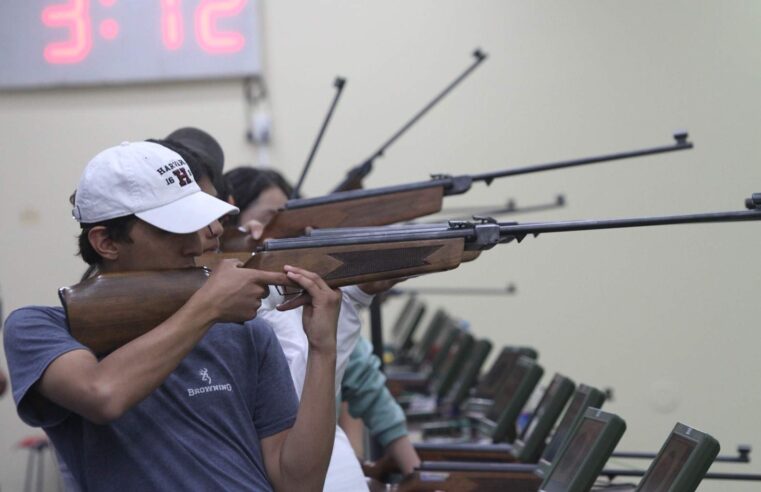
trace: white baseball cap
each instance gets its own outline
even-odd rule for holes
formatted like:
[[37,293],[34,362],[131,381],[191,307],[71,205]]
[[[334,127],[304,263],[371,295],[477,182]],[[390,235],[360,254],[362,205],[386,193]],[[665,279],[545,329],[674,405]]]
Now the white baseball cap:
[[150,142],[124,142],[120,145],[109,148],[95,156],[87,165],[81,177],[76,191],[74,208],[72,214],[79,223],[90,224],[133,214],[142,220],[160,229],[174,233],[191,233],[199,230],[226,214],[237,214],[239,209],[202,191],[196,182],[189,167],[179,154],[159,144]]

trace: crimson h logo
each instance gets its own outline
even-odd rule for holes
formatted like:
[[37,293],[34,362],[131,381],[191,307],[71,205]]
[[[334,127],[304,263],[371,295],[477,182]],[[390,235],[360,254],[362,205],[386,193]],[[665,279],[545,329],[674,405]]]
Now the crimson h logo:
[[192,183],[192,180],[186,169],[182,168],[173,170],[173,173],[177,178],[181,187],[186,185]]

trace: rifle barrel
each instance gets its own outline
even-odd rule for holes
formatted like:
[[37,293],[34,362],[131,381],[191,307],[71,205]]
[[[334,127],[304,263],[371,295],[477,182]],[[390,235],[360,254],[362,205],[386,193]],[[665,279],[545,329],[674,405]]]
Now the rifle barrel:
[[361,181],[365,177],[372,171],[373,163],[377,158],[383,156],[386,150],[411,127],[478,67],[488,56],[479,49],[476,49],[472,54],[475,60],[468,68],[453,81],[440,93],[417,113],[384,143],[369,157],[366,160],[350,169],[345,178],[333,189],[333,193],[337,192],[348,191],[352,189],[361,188]]
[[310,167],[323,136],[333,114],[346,83],[345,79],[337,76],[334,82],[334,86],[336,89],[336,93],[333,100],[308,157],[299,179],[291,194],[291,198],[298,198],[300,194],[300,191],[306,175]]
[[519,236],[531,234],[536,235],[544,233],[589,230],[626,228],[695,223],[737,222],[744,221],[761,220],[761,211],[740,211],[720,212],[680,215],[652,217],[643,217],[616,219],[588,220],[557,222],[541,222],[522,224],[501,224],[500,229],[501,234],[507,236],[514,235]]
[[[482,223],[472,223],[465,221],[453,221],[448,224],[420,224],[379,227],[361,227],[341,229],[332,229],[313,232],[313,236],[267,240],[258,251],[265,251],[314,247],[367,244],[423,240],[465,238],[466,243],[471,243],[470,249],[482,249],[490,247],[499,242],[507,242],[513,239],[522,240],[525,236],[549,233],[605,229],[612,229],[698,223],[714,223],[752,221],[761,220],[761,210],[752,210],[717,212],[664,216],[546,222],[517,223],[513,222],[498,223],[486,221]],[[484,229],[499,228],[498,238],[492,234],[484,243],[479,237],[478,228]]]
[[546,203],[523,206],[519,206],[512,200],[508,200],[506,204],[500,207],[494,206],[476,206],[444,209],[435,215],[447,215],[451,217],[456,216],[464,217],[502,215],[526,213],[544,211],[564,207],[566,203],[566,198],[562,195],[557,195],[555,201]]
[[502,296],[515,294],[516,290],[515,285],[511,284],[503,288],[473,287],[448,288],[446,287],[421,287],[399,288],[393,288],[384,294],[388,296],[407,295],[475,295],[479,296],[490,295]]
[[[657,453],[649,452],[614,452],[611,456],[612,458],[631,459],[648,459],[652,460],[657,457]],[[744,454],[738,446],[738,455],[717,455],[713,462],[736,463],[749,463],[750,459],[747,454]]]
[[383,155],[386,149],[412,126],[433,107],[448,94],[461,82],[466,78],[486,59],[487,55],[477,49],[472,53],[475,59],[472,64],[440,93],[416,114],[400,129],[385,142],[368,160],[372,160]]
[[664,146],[611,154],[529,166],[472,175],[461,175],[457,176],[443,175],[434,175],[431,180],[369,189],[361,189],[335,192],[329,195],[303,199],[291,199],[285,204],[285,209],[294,209],[386,195],[394,193],[419,190],[439,186],[443,187],[445,196],[462,194],[468,191],[473,181],[483,181],[489,184],[497,178],[564,168],[628,158],[650,155],[693,148],[693,144],[686,141],[687,133],[677,133],[674,137],[678,143],[668,146]]
[[[724,480],[747,481],[761,481],[761,474],[738,473],[707,472],[702,479]],[[646,472],[645,470],[628,469],[603,469],[599,475],[612,479],[618,476],[625,477],[639,477],[644,476]]]
[[671,145],[610,154],[555,162],[544,164],[532,165],[500,171],[478,174],[472,176],[473,181],[485,181],[488,185],[494,179],[503,177],[519,175],[572,167],[584,165],[657,154],[690,149],[695,146],[686,140],[687,136],[686,133],[678,133],[674,136],[676,143]]

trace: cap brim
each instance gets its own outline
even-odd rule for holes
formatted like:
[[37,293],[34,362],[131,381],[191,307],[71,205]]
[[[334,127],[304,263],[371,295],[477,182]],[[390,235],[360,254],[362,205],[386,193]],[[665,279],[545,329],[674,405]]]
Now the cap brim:
[[166,205],[134,214],[140,219],[158,228],[169,232],[182,234],[195,232],[205,227],[226,214],[239,214],[239,209],[202,191],[198,191]]

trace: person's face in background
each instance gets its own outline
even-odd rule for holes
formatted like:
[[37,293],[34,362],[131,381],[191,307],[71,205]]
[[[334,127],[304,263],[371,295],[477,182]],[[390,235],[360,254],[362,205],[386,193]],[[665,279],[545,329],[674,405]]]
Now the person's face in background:
[[263,227],[267,225],[274,217],[278,211],[283,207],[288,200],[288,198],[278,186],[272,186],[263,191],[256,200],[243,210],[242,209],[239,218],[239,224],[244,227],[252,221],[256,221]]

